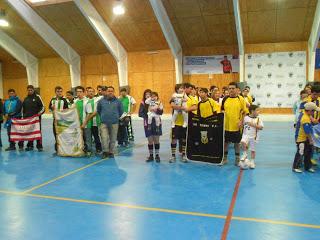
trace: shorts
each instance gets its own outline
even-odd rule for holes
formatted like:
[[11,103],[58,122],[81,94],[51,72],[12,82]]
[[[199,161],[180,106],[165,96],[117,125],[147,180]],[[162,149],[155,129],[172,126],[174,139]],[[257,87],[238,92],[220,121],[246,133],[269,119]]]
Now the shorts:
[[171,137],[172,141],[174,139],[180,140],[178,139],[186,139],[187,128],[183,128],[182,126],[178,126],[176,124],[174,128],[172,128]]
[[250,151],[255,151],[255,143],[257,143],[257,142],[254,138],[247,135],[243,135],[241,141],[242,142],[244,143],[249,147]]
[[225,142],[230,143],[230,142],[233,143],[240,143],[241,137],[241,132],[239,131],[225,131]]

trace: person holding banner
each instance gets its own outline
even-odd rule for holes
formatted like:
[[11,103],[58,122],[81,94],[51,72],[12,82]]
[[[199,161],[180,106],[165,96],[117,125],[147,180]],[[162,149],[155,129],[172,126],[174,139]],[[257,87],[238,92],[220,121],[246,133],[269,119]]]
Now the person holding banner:
[[237,83],[231,82],[228,86],[229,96],[225,97],[222,102],[221,110],[225,113],[225,138],[224,157],[222,165],[227,163],[228,159],[228,148],[230,143],[234,143],[235,153],[235,165],[238,166],[240,159],[240,149],[241,131],[243,124],[243,119],[246,114],[248,114],[248,110],[246,106],[246,103],[243,97],[239,96],[237,93]]
[[203,118],[207,118],[214,115],[218,113],[220,113],[221,109],[219,104],[211,98],[207,97],[209,92],[207,88],[200,88],[199,93],[200,98],[201,100],[198,104],[198,114]]
[[[42,100],[40,96],[41,95],[36,94],[34,87],[31,85],[27,85],[28,96],[24,99],[22,107],[23,111],[23,118],[29,118],[34,116],[37,115],[39,116],[40,126],[40,132],[41,130],[41,115],[45,112],[45,108]],[[25,151],[32,151],[34,147],[33,142],[33,140],[29,141],[28,142]],[[43,151],[42,141],[42,137],[41,139],[37,140],[37,144],[36,146],[39,152]]]
[[68,108],[71,108],[74,104],[74,99],[73,92],[71,91],[67,91],[66,94],[66,99],[68,104]]
[[49,105],[49,110],[52,112],[53,116],[53,132],[55,140],[55,146],[54,146],[56,153],[57,151],[57,143],[56,136],[55,121],[55,117],[54,112],[55,110],[60,111],[61,111],[68,108],[68,104],[67,100],[63,97],[63,90],[61,86],[56,86],[55,88],[55,92],[56,96],[51,99]]
[[[8,139],[10,144],[8,148],[4,149],[7,151],[11,151],[16,150],[15,143],[14,141],[11,141],[10,133],[11,131],[11,127],[12,121],[11,123],[11,118],[21,118],[22,103],[20,99],[16,96],[16,93],[14,89],[9,89],[8,91],[9,99],[7,99],[4,103],[4,118],[5,120],[4,127],[7,128]],[[19,142],[18,144],[19,146],[19,150],[23,150],[23,142]]]

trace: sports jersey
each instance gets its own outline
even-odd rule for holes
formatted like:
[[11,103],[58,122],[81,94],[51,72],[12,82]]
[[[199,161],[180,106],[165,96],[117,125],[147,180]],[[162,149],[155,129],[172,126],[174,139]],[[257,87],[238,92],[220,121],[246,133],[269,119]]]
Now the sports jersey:
[[249,113],[248,112],[244,98],[240,96],[232,97],[228,96],[223,99],[222,103],[221,110],[225,112],[225,131],[235,132],[240,130],[238,123],[242,120],[244,115]]
[[55,96],[55,97],[52,98],[49,104],[49,108],[51,112],[52,111],[55,109],[60,111],[64,109],[67,109],[68,108],[68,104],[67,99],[63,98],[65,97],[60,97],[60,98]]
[[[88,99],[86,106],[85,112],[86,110],[86,115],[88,115],[92,113],[97,111],[97,105],[98,101],[102,98],[100,95],[99,97],[95,97],[91,99]],[[89,121],[88,122],[87,127],[89,128],[93,126],[100,126],[101,122],[101,120],[99,114],[98,114]]]
[[124,112],[126,113],[130,113],[131,111],[132,104],[133,105],[137,104],[136,103],[135,99],[132,96],[128,95],[124,97],[120,96],[119,99],[121,102],[123,106]]
[[253,102],[252,101],[252,97],[248,95],[247,96],[243,96],[246,102],[250,104],[251,106]]
[[214,99],[209,98],[208,99],[204,101],[200,101],[198,104],[198,110],[197,112],[199,116],[199,113],[202,118],[206,118],[220,112],[220,105],[213,100]]
[[86,110],[85,108],[87,104],[88,100],[85,96],[84,98],[81,99],[77,98],[74,102],[75,105],[78,111],[80,123],[82,125],[84,120],[85,120],[87,113],[86,115]]
[[[187,95],[187,102],[186,104],[189,109],[191,107],[198,104],[198,101],[197,97],[194,97],[190,95]],[[192,113],[197,114],[197,110],[193,110],[195,111],[192,111]]]
[[248,136],[250,138],[255,138],[253,139],[258,140],[259,138],[259,132],[257,128],[255,127],[249,126],[249,122],[250,123],[263,127],[264,126],[262,121],[259,117],[255,117],[245,116],[244,118],[244,122],[243,135]]
[[307,141],[308,137],[308,135],[312,133],[312,126],[310,116],[305,113],[300,113],[296,126],[295,139],[297,143],[303,142]]
[[[314,102],[319,108],[320,106],[320,97],[319,97],[315,100],[312,99],[311,95],[308,96],[308,97],[304,99],[300,105],[301,112],[304,108],[305,103],[310,102]],[[313,117],[315,118],[313,119],[319,120],[320,118],[320,113],[316,111],[314,111]]]

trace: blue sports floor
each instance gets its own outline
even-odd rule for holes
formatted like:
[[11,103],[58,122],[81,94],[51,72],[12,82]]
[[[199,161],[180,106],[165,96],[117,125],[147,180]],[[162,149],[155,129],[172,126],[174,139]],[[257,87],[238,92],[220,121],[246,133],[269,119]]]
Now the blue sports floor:
[[[169,122],[165,122],[165,134],[161,139],[161,163],[145,163],[147,152],[141,121],[134,122],[136,139],[135,145],[128,149],[119,149],[119,155],[113,160],[102,160],[98,157],[84,158],[62,158],[53,156],[53,139],[50,120],[43,120],[45,152],[0,152],[0,240],[7,240],[95,239],[126,240],[181,240],[198,239],[281,240],[320,240],[320,171],[314,174],[309,173],[295,174],[291,172],[291,165],[295,151],[292,124],[266,122],[257,150],[257,169],[240,172],[233,164],[233,154],[229,154],[232,158],[227,166],[221,167],[192,163],[183,164],[179,162],[172,164],[168,163],[170,153]],[[7,137],[2,129],[3,146],[7,148]]]

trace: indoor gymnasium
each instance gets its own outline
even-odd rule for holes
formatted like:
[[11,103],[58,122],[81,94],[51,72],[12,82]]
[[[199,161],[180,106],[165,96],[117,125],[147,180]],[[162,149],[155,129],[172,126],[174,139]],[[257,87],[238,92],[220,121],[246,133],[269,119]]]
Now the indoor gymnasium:
[[316,0],[0,0],[0,240],[7,240],[230,240],[320,240],[320,235],[320,64],[320,2]]

